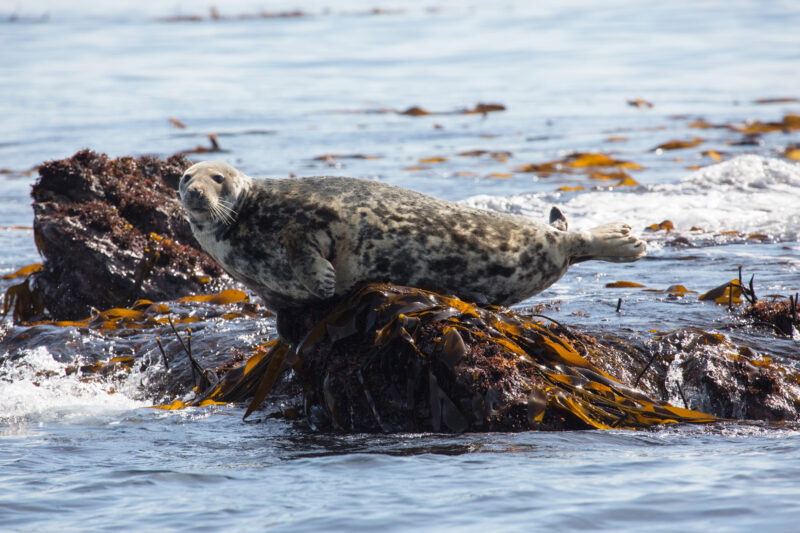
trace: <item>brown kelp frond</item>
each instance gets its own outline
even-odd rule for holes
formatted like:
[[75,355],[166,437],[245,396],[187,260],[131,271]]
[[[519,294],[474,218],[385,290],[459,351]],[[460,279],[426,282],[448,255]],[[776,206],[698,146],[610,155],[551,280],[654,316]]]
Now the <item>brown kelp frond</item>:
[[198,395],[190,402],[173,403],[168,406],[155,406],[161,408],[175,409],[192,406],[199,407],[212,404],[222,404],[232,402],[241,402],[251,399],[250,404],[243,418],[247,418],[253,411],[259,407],[271,390],[283,370],[289,349],[288,345],[275,339],[258,347],[255,352],[245,363],[235,367],[227,372],[210,388],[203,393],[198,389]]
[[713,301],[719,304],[727,305],[731,311],[735,305],[746,303],[741,310],[739,316],[744,319],[744,324],[773,330],[776,334],[792,337],[796,332],[800,333],[800,304],[797,294],[786,297],[774,294],[762,299],[757,297],[754,287],[754,274],[745,286],[742,276],[742,267],[738,266],[738,278],[710,290],[699,297],[700,300]]
[[45,307],[40,294],[36,289],[32,289],[30,285],[30,278],[26,277],[21,283],[10,286],[4,294],[2,314],[4,317],[11,311],[14,322],[20,322],[40,316],[44,313]]

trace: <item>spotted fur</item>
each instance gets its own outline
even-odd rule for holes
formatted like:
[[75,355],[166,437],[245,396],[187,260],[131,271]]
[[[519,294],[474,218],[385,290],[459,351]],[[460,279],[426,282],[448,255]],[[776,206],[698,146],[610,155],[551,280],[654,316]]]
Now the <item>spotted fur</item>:
[[[572,263],[590,259],[613,261],[635,261],[645,254],[645,244],[631,234],[629,225],[613,224],[585,232],[566,232],[566,219],[559,212],[553,215],[553,226],[522,217],[475,209],[373,181],[335,177],[253,180],[224,163],[206,162],[192,166],[184,175],[179,190],[193,230],[202,247],[232,276],[254,289],[271,309],[301,307],[344,294],[357,285],[368,281],[387,282],[430,289],[482,303],[509,305],[535,295],[558,280]],[[220,201],[227,203],[232,214],[230,218],[214,217],[211,206]]]

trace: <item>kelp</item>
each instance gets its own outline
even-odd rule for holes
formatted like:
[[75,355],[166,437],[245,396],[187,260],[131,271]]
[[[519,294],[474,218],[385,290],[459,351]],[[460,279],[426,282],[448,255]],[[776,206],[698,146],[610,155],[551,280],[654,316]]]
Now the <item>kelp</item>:
[[690,148],[695,147],[702,143],[703,139],[695,137],[689,140],[674,140],[670,141],[660,144],[652,149],[651,151],[659,151],[676,150]]
[[[203,320],[199,316],[177,313],[175,319],[171,318],[173,311],[166,303],[157,303],[142,299],[125,308],[111,308],[101,311],[96,311],[92,316],[77,320],[43,320],[27,323],[27,326],[51,325],[57,327],[84,327],[98,331],[119,333],[128,330],[136,330],[158,328],[173,323],[186,324]],[[255,312],[246,293],[235,289],[227,289],[214,294],[204,294],[184,297],[177,300],[177,304],[194,304],[203,303],[218,306],[228,306],[232,304],[242,304],[240,308],[218,315],[223,319],[228,320],[242,317],[249,318],[271,316],[270,311],[262,310]]]
[[[395,114],[412,117],[420,117],[438,115],[468,115],[479,114],[485,117],[490,113],[498,112],[506,110],[506,106],[498,103],[480,103],[480,102],[469,108],[460,108],[449,111],[431,111],[420,106],[411,106],[404,109],[392,108],[385,107],[381,108],[339,111],[350,114]],[[442,125],[438,125],[440,129]]]
[[669,233],[675,229],[674,223],[669,220],[665,220],[657,224],[655,223],[650,225],[645,228],[645,231],[654,231],[652,232],[663,230]]
[[790,133],[800,129],[800,115],[790,114],[786,114],[780,121],[770,122],[763,122],[759,120],[748,122],[742,125],[731,125],[729,129],[748,135],[759,135],[764,133],[777,132]]
[[473,108],[465,108],[452,111],[441,112],[429,111],[419,106],[412,106],[402,111],[392,110],[387,110],[390,112],[395,112],[400,115],[411,116],[447,115],[456,114],[481,114],[485,116],[489,113],[494,112],[505,111],[506,107],[502,104],[492,103],[477,103]]
[[500,308],[481,308],[454,298],[422,290],[383,284],[369,284],[347,297],[313,327],[295,348],[279,340],[224,376],[213,389],[197,397],[192,406],[206,401],[239,402],[252,398],[246,417],[264,400],[283,369],[292,368],[304,385],[304,416],[313,427],[325,430],[360,431],[499,431],[634,428],[677,422],[701,423],[715,421],[716,417],[654,400],[620,382],[579,354],[571,340],[532,320]]
[[283,11],[270,11],[262,10],[254,12],[246,12],[230,15],[223,15],[217,8],[212,6],[209,10],[208,16],[196,14],[180,15],[175,15],[156,19],[157,22],[166,23],[211,22],[229,21],[233,20],[288,19],[333,16],[377,16],[394,15],[404,13],[405,9],[381,8],[376,7],[362,10],[342,11],[327,9],[317,12],[310,12],[299,9],[295,9]]
[[210,146],[206,147],[207,146],[197,145],[196,147],[178,152],[176,155],[194,154],[213,153],[223,153],[228,151],[221,148],[216,134],[207,134],[206,136],[210,142]]
[[653,108],[654,104],[648,101],[640,98],[632,99],[626,101],[629,106],[640,108]]
[[2,315],[5,316],[12,311],[12,317],[15,322],[21,322],[42,314],[45,309],[45,305],[39,292],[30,286],[30,277],[26,277],[21,283],[10,286],[4,294]]
[[[560,159],[539,163],[533,163],[516,167],[515,172],[533,173],[545,177],[558,173],[565,174],[579,172],[585,172],[597,179],[622,179],[617,185],[639,185],[622,170],[639,170],[644,169],[640,164],[634,162],[616,159],[603,153],[589,153],[575,152]],[[620,173],[614,175],[599,173],[599,169],[613,169]]]
[[20,277],[26,277],[42,269],[42,263],[35,263],[23,267],[12,273],[6,274],[2,276],[2,279],[12,279]]

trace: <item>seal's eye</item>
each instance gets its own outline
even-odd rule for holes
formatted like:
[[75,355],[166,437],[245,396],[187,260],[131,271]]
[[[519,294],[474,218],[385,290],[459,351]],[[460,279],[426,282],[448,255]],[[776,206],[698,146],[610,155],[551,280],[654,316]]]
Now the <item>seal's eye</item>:
[[185,183],[190,177],[191,176],[187,173],[182,176],[180,180],[179,185]]
[[216,183],[221,184],[224,180],[224,176],[220,174],[215,174],[217,175],[212,176],[212,178]]

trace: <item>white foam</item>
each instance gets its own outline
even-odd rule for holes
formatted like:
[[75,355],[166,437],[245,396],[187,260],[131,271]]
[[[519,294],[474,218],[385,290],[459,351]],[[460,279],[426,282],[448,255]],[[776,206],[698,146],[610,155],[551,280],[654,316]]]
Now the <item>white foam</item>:
[[112,391],[112,384],[104,380],[92,380],[77,372],[67,375],[67,364],[57,362],[45,347],[38,347],[13,360],[7,360],[0,368],[0,397],[3,403],[0,413],[0,424],[25,424],[49,421],[81,421],[99,416],[111,415],[148,405],[121,392]]
[[551,205],[556,204],[566,213],[571,229],[585,229],[616,220],[628,222],[638,231],[654,223],[670,219],[678,231],[687,231],[694,226],[713,232],[736,230],[745,233],[764,233],[781,240],[796,240],[800,234],[800,165],[754,155],[745,155],[695,171],[678,183],[643,186],[632,188],[592,190],[576,193],[549,193],[527,194],[504,197],[482,195],[469,198],[463,203],[476,207],[523,215],[538,219],[546,216]]

